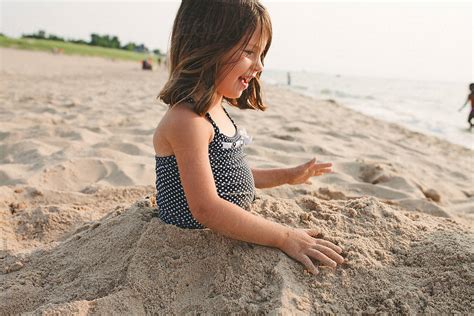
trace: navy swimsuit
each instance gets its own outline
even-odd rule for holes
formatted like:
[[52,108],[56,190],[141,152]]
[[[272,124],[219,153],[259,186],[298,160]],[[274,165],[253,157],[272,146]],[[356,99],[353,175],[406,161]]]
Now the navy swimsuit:
[[[227,111],[224,110],[234,126],[237,132],[233,137],[226,136],[220,132],[219,128],[208,113],[204,114],[212,125],[214,130],[214,136],[209,146],[209,159],[218,195],[222,198],[243,208],[248,207],[255,199],[255,186],[253,176],[250,168],[245,159],[243,147],[247,142],[246,134],[239,130]],[[179,172],[176,157],[174,155],[162,157],[155,156],[156,162],[156,180],[158,215],[161,220],[168,224],[172,224],[182,228],[201,229],[205,227],[195,220],[190,211],[179,176]]]

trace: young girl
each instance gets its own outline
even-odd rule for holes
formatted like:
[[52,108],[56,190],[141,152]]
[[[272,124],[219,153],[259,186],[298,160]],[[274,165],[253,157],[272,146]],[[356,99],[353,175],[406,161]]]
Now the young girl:
[[309,183],[309,178],[331,172],[331,163],[317,164],[314,159],[298,167],[278,169],[251,169],[245,160],[243,149],[247,136],[236,125],[222,105],[224,101],[229,105],[243,109],[266,110],[262,100],[259,80],[263,67],[263,62],[271,44],[272,30],[268,11],[256,0],[183,0],[174,21],[169,58],[170,76],[158,97],[170,107],[157,127],[153,139],[156,156],[156,181],[159,216],[164,222],[183,228],[208,228],[223,235],[240,240],[281,249],[288,255],[302,263],[309,272],[319,273],[311,259],[317,259],[323,264],[334,268],[345,260],[340,256],[341,248],[326,240],[314,238],[318,233],[313,230],[290,228],[255,215],[245,210],[255,199],[255,188],[268,188],[286,184],[296,184]]
[[467,120],[470,125],[470,126],[469,130],[471,131],[474,126],[474,123],[472,122],[474,119],[474,83],[472,83],[469,85],[470,93],[467,97],[466,101],[464,104],[458,111],[461,111],[466,105],[470,100],[471,104],[471,110],[468,117],[468,120]]

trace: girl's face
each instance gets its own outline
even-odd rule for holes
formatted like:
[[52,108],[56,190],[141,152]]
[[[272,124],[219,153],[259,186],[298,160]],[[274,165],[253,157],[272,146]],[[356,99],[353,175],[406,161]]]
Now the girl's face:
[[228,61],[227,65],[218,73],[217,93],[228,98],[239,98],[244,90],[248,87],[250,81],[253,80],[257,73],[263,71],[263,66],[261,62],[261,55],[265,47],[262,43],[266,43],[266,38],[262,42],[259,30],[258,32],[256,30],[241,55],[239,51],[242,45],[238,45],[227,54],[223,59]]

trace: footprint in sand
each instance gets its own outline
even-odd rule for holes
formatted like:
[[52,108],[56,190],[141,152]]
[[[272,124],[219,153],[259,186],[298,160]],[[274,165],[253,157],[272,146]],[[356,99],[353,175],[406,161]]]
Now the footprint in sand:
[[294,141],[296,139],[290,135],[272,135],[272,137],[282,140],[290,141]]
[[291,132],[302,132],[302,129],[299,127],[293,127],[289,126],[284,128],[286,130],[284,131]]

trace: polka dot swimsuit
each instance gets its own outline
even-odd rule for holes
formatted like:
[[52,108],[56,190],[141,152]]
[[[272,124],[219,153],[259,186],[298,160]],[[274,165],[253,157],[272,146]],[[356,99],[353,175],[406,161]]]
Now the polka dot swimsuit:
[[[214,130],[214,136],[209,146],[209,159],[218,195],[222,198],[245,209],[249,204],[255,200],[255,186],[251,170],[246,161],[243,147],[245,143],[245,134],[241,132],[225,109],[224,110],[234,126],[237,132],[232,138],[221,133],[218,127],[211,117],[209,113],[205,113],[206,117],[212,125]],[[158,214],[159,218],[168,224],[173,224],[181,228],[200,229],[205,227],[194,219],[190,211],[179,176],[179,172],[176,157],[173,155],[163,157],[155,156],[156,162],[156,181]]]

